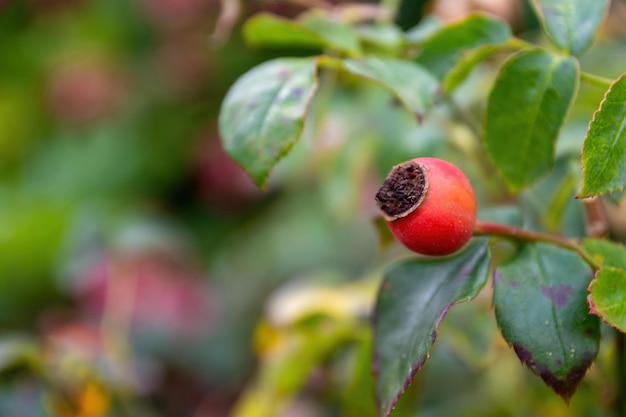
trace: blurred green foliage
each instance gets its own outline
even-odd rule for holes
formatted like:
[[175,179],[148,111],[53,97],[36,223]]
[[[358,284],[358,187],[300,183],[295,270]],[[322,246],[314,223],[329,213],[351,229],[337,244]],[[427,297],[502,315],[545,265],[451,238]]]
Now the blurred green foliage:
[[[340,81],[325,72],[300,144],[271,173],[267,192],[260,192],[220,147],[216,118],[227,89],[248,69],[275,56],[312,54],[311,50],[258,50],[247,47],[241,36],[241,22],[255,11],[266,10],[290,17],[303,8],[296,2],[244,2],[234,25],[219,44],[210,37],[221,11],[218,0],[0,0],[0,416],[101,417],[222,416],[233,410],[233,415],[332,416],[372,416],[368,315],[382,266],[407,253],[395,245],[379,245],[372,195],[390,166],[416,154],[443,157],[460,166],[476,185],[481,206],[512,202],[481,154],[476,135],[463,120],[478,118],[499,57],[476,69],[454,96],[454,103],[437,108],[420,127],[381,87]],[[450,313],[428,366],[400,405],[398,415],[460,416],[603,415],[610,385],[610,351],[604,351],[569,410],[526,372],[496,333],[487,297]],[[528,226],[579,235],[582,228],[579,203],[574,202],[570,153],[581,141],[580,120],[587,119],[601,92],[582,88],[565,135],[575,146],[564,150],[554,175],[536,183],[519,198]],[[623,49],[607,31],[607,42],[594,46],[583,65],[611,77],[623,68]],[[399,19],[403,29],[415,25],[433,2],[403,2]],[[611,57],[613,64],[599,66],[595,57]],[[534,25],[520,18],[518,30]],[[538,204],[555,195],[551,205]]]

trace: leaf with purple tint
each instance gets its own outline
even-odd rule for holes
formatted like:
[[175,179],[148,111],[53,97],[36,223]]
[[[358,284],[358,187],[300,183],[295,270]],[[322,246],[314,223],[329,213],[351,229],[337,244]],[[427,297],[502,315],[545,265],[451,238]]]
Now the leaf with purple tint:
[[489,259],[486,237],[472,240],[465,250],[448,258],[438,259],[411,259],[396,263],[386,272],[376,304],[374,322],[374,357],[373,366],[376,379],[375,388],[378,407],[380,415],[388,416],[398,400],[428,357],[437,335],[438,328],[449,308],[458,303],[470,300],[476,296],[486,281]]
[[280,58],[263,63],[244,74],[230,89],[221,107],[219,118],[219,127],[224,147],[231,157],[247,171],[257,185],[263,188],[267,177],[272,167],[285,155],[298,140],[302,132],[306,115],[318,83],[316,74],[317,62],[315,58]]
[[518,357],[551,388],[567,402],[575,392],[580,382],[597,354],[600,335],[600,323],[597,317],[589,314],[586,299],[588,286],[593,274],[592,268],[575,253],[549,244],[525,244],[515,257],[505,264],[496,268],[494,276],[494,302],[497,322],[505,339],[514,349]]

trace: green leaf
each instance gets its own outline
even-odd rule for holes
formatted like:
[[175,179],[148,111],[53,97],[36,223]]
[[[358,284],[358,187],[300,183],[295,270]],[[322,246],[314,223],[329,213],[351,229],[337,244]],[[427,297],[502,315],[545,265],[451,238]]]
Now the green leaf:
[[568,236],[579,236],[584,233],[584,226],[582,220],[584,216],[580,202],[574,199],[579,182],[580,167],[572,157],[557,157],[554,166],[548,174],[525,189],[518,196],[518,201],[525,209],[528,220],[538,228],[549,233],[562,234]]
[[503,205],[499,206],[491,206],[479,209],[477,216],[479,220],[489,222],[502,224],[520,228],[523,227],[524,220],[522,211],[521,211],[519,206],[513,205]]
[[488,154],[511,191],[517,191],[549,172],[554,162],[554,145],[568,110],[577,92],[579,67],[575,58],[558,56],[547,51],[538,49],[528,49],[519,52],[508,59],[500,71],[488,100],[485,123],[484,143]]
[[358,59],[345,59],[342,64],[342,69],[352,74],[377,83],[391,92],[417,120],[421,121],[425,113],[433,104],[438,88],[438,82],[431,74],[418,65],[412,62],[394,59],[384,59],[371,56]]
[[328,48],[340,52],[342,52],[350,56],[357,56],[361,54],[361,47],[359,38],[355,28],[318,10],[311,10],[300,17],[297,21],[300,26],[309,30],[323,38]]
[[225,149],[235,161],[243,167],[260,187],[264,188],[266,179],[271,169],[291,148],[301,135],[309,104],[317,87],[316,62],[315,58],[276,59],[257,66],[239,78],[229,91],[221,107],[219,119],[220,132]]
[[371,339],[367,339],[356,344],[354,348],[352,363],[348,373],[349,378],[347,387],[341,394],[341,417],[377,417],[376,412],[376,405],[372,393],[374,390],[374,379],[369,367],[371,363],[372,352]]
[[382,24],[372,25],[368,24],[357,27],[357,33],[362,42],[379,48],[385,51],[394,52],[404,45],[405,40],[402,31],[397,26],[390,24]]
[[591,268],[575,253],[552,245],[537,243],[524,245],[513,259],[494,270],[494,303],[497,321],[504,338],[514,348],[517,357],[568,403],[597,354],[600,335],[599,319],[589,314],[586,301],[587,287],[593,275]]
[[626,332],[626,247],[621,244],[604,239],[584,239],[581,245],[582,251],[601,266],[590,286],[588,300],[591,313],[598,315],[607,323],[623,332]]
[[589,46],[604,15],[608,0],[532,0],[532,4],[546,32],[554,44],[563,51],[575,55],[579,55]]
[[605,267],[598,271],[595,278],[590,285],[589,306],[591,313],[600,316],[605,322],[623,332],[626,332],[626,271],[617,268]]
[[267,13],[259,13],[248,20],[243,27],[243,36],[247,43],[252,46],[301,46],[322,48],[326,43],[324,39],[314,32],[301,26],[297,22]]
[[410,29],[405,33],[405,37],[407,42],[414,45],[418,45],[422,43],[438,31],[444,26],[444,21],[434,15],[427,15],[422,18],[417,25]]
[[583,198],[625,189],[626,181],[626,74],[624,74],[611,85],[593,118],[589,126],[582,150],[582,185],[579,197]]
[[474,298],[485,284],[489,259],[486,238],[476,239],[463,251],[446,259],[415,259],[403,261],[395,264],[386,272],[379,294],[375,310],[374,327],[374,373],[376,377],[376,393],[380,415],[388,416],[401,395],[410,383],[427,358],[437,335],[438,328],[446,313],[453,305]]
[[468,76],[477,64],[498,51],[509,47],[509,44],[487,44],[475,48],[463,53],[457,63],[448,71],[443,80],[443,90],[445,93],[449,93],[460,85]]
[[416,59],[420,63],[440,79],[453,67],[458,60],[462,58],[463,53],[484,44],[497,44],[505,42],[512,37],[510,27],[503,21],[483,14],[473,14],[460,22],[444,27],[424,41]]
[[626,194],[626,191],[622,189],[621,190],[617,190],[606,194],[606,198],[613,204],[618,206],[623,199]]
[[610,241],[606,239],[594,239],[589,238],[584,239],[580,247],[586,255],[595,260],[600,266],[605,267],[619,268],[626,271],[626,247],[619,243]]
[[348,24],[335,19],[319,10],[311,10],[295,20],[291,20],[268,13],[260,13],[249,19],[243,27],[243,34],[247,43],[253,46],[299,46],[319,48],[325,48],[352,56],[359,55],[361,51],[360,41],[356,30]]

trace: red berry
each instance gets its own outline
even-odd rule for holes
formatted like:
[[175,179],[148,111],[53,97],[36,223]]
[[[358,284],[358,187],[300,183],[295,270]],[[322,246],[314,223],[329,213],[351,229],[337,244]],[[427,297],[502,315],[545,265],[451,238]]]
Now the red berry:
[[463,247],[472,236],[476,219],[476,200],[469,180],[457,167],[443,160],[424,157],[411,160],[393,167],[376,195],[376,202],[393,235],[403,244],[413,251],[424,255],[439,256],[451,254]]

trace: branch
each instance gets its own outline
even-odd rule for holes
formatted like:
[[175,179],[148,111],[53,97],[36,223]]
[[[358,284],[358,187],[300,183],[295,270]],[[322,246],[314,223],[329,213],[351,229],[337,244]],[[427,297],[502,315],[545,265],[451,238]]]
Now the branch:
[[552,244],[568,250],[576,252],[592,269],[599,270],[600,266],[596,261],[583,252],[576,240],[572,239],[568,239],[561,236],[532,231],[501,224],[479,221],[477,221],[475,226],[474,233],[475,236],[497,236],[507,238],[514,241],[531,242],[543,242]]

